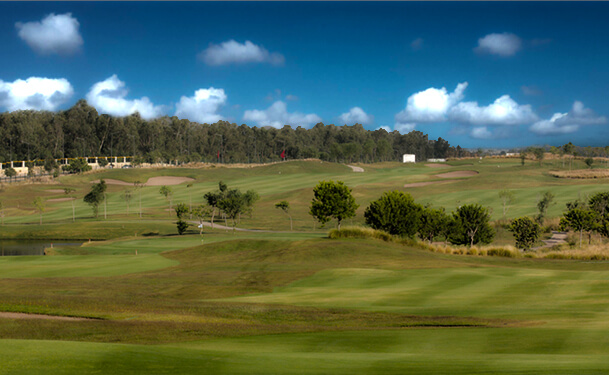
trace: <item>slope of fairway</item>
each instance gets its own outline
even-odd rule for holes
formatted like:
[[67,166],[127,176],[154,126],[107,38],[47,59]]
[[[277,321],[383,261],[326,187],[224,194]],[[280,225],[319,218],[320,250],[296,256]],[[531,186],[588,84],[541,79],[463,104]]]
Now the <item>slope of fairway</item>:
[[91,256],[24,256],[0,257],[0,278],[32,278],[55,277],[106,277],[154,270],[169,267],[179,263],[156,254],[143,254],[141,255]]
[[532,269],[486,267],[470,268],[416,269],[405,270],[343,269],[324,270],[310,277],[281,288],[276,288],[274,293],[254,296],[246,296],[230,299],[234,301],[257,303],[272,303],[378,311],[386,311],[417,315],[436,315],[471,316],[487,318],[507,318],[532,321],[542,320],[547,324],[564,325],[564,319],[569,318],[580,327],[584,325],[607,329],[609,325],[609,295],[602,290],[609,290],[609,271],[599,272],[585,272]]
[[[537,332],[545,336],[535,336],[520,329],[418,330],[278,335],[216,340],[177,346],[151,346],[38,341],[0,340],[1,374],[84,374],[101,373],[124,374],[416,374],[544,374],[550,375],[600,374],[609,372],[609,358],[585,340],[571,339],[565,333]],[[571,353],[570,347],[578,348]]]

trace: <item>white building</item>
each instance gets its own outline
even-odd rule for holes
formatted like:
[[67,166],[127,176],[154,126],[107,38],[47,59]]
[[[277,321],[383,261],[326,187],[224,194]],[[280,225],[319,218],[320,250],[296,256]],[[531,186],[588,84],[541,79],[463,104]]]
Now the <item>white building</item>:
[[413,154],[404,154],[403,157],[403,163],[415,163],[415,155]]

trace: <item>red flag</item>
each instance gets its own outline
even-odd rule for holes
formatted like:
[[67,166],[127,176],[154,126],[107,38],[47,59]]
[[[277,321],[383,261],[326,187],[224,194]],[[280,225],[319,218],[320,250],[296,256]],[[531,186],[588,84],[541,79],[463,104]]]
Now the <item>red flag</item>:
[[220,157],[220,151],[218,151],[217,156],[218,160]]
[[285,157],[285,150],[283,150],[280,156],[283,160]]

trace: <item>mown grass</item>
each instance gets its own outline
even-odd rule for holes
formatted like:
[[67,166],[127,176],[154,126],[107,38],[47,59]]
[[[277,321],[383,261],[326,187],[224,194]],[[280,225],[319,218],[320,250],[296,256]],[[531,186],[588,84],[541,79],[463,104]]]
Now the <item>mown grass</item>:
[[[558,214],[563,203],[583,193],[604,190],[603,181],[554,179],[547,172],[558,165],[553,161],[520,165],[520,160],[474,159],[453,162],[445,169],[394,163],[364,165],[365,173],[354,173],[343,165],[315,162],[280,163],[250,169],[218,168],[209,169],[121,170],[61,178],[61,185],[28,185],[3,188],[1,200],[9,203],[7,224],[0,229],[0,237],[106,239],[79,249],[55,249],[57,256],[0,259],[0,311],[8,311],[96,318],[88,321],[69,321],[0,319],[0,373],[23,374],[143,373],[314,374],[340,373],[453,374],[589,374],[609,372],[609,315],[609,272],[605,262],[550,259],[462,256],[425,250],[411,244],[367,238],[321,238],[332,225],[313,231],[313,221],[307,214],[313,186],[321,179],[345,180],[361,206],[352,224],[362,224],[364,206],[387,190],[408,190],[419,201],[448,207],[475,196],[479,204],[492,206],[495,219],[502,216],[497,191],[506,188],[516,190],[516,201],[507,218],[534,213],[537,194],[550,189],[559,198],[550,215]],[[42,190],[74,185],[81,200],[91,181],[103,177],[129,181],[164,175],[195,177],[194,187],[174,186],[174,202],[199,203],[204,192],[215,189],[220,179],[243,190],[254,189],[262,195],[251,219],[245,215],[239,226],[284,232],[278,233],[245,233],[206,229],[202,239],[193,229],[188,236],[171,236],[176,231],[157,186],[142,189],[143,221],[137,216],[138,198],[133,199],[129,216],[119,196],[125,187],[111,186],[108,195],[108,220],[91,218],[91,210],[80,201],[76,205],[77,219],[73,225],[71,202],[50,203],[40,226],[30,204],[34,196],[62,197]],[[403,189],[405,183],[439,180],[436,174],[450,170],[477,170],[479,175],[449,184]],[[289,221],[273,204],[284,199],[291,202],[296,233],[288,233]],[[509,236],[503,231],[493,248],[500,249],[509,244]]]

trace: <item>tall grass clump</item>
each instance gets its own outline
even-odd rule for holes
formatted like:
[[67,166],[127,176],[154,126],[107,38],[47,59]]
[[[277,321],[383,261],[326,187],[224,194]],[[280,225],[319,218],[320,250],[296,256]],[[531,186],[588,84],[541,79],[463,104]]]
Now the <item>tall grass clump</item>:
[[331,229],[328,235],[330,239],[349,238],[370,238],[379,239],[387,242],[391,242],[395,239],[393,236],[383,231],[370,228],[354,226],[349,226],[339,229]]
[[609,249],[607,246],[597,245],[593,245],[580,249],[573,249],[553,251],[548,252],[543,254],[542,257],[548,259],[582,260],[597,261],[602,261],[609,260]]

